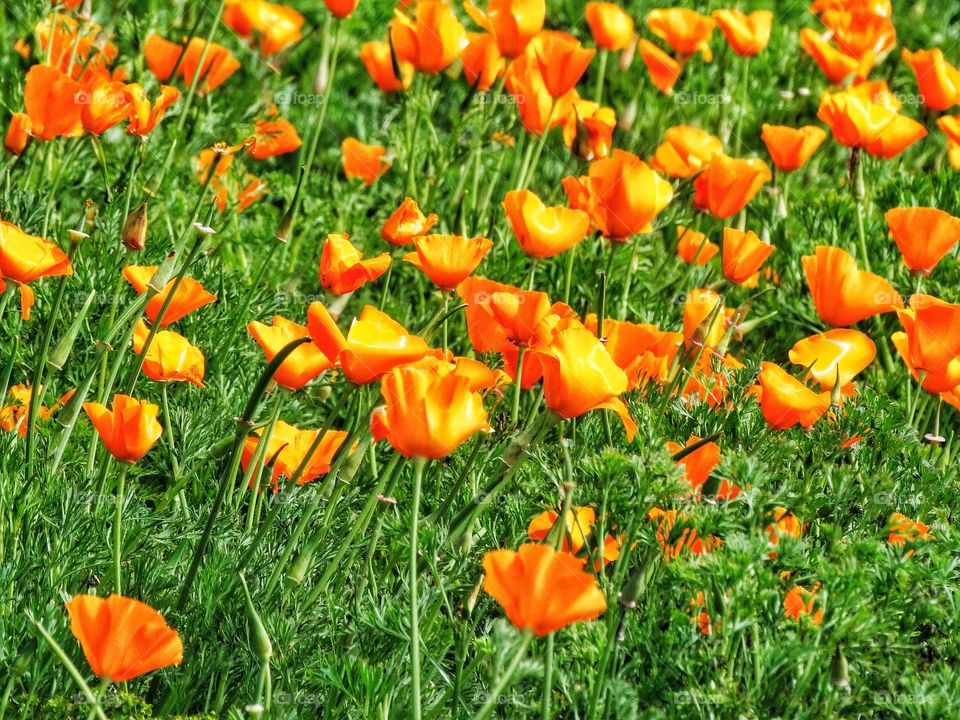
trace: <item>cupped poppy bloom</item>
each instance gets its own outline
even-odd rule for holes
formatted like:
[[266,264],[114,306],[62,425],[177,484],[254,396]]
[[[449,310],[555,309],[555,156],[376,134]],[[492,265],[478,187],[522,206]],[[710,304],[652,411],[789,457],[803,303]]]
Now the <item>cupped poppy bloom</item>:
[[414,242],[415,251],[404,255],[403,260],[422,270],[431,281],[444,291],[450,291],[469,276],[478,266],[493,245],[491,240],[482,237],[470,238],[452,235],[433,234],[418,237]]
[[19,286],[23,319],[28,321],[34,301],[34,293],[28,284],[43,277],[66,276],[72,275],[73,269],[69,258],[58,246],[46,239],[26,233],[14,224],[0,220],[0,283],[4,283],[4,278],[15,281]]
[[[805,527],[797,517],[789,512],[786,507],[778,506],[770,514],[772,521],[766,528],[770,546],[775,547],[779,545],[782,538],[800,539]],[[779,556],[777,550],[771,550],[767,556],[772,560]]]
[[760,10],[747,14],[735,9],[721,9],[713,12],[712,17],[716,22],[732,50],[738,55],[744,57],[751,57],[760,53],[769,43],[772,28],[773,16],[772,11]]
[[341,144],[341,149],[344,172],[348,179],[361,179],[368,188],[391,167],[391,163],[384,161],[385,148],[378,145],[367,145],[352,137],[346,137]]
[[[273,426],[263,457],[264,464],[272,463],[272,481],[274,492],[280,491],[280,477],[292,478],[307,456],[308,452],[316,440],[319,430],[300,429],[279,419]],[[298,485],[306,484],[329,472],[334,457],[349,435],[346,431],[328,429],[321,440],[320,444],[310,457],[297,481]],[[241,456],[242,469],[246,472],[266,431],[262,428],[257,430],[245,440]]]
[[[960,115],[945,115],[936,120],[937,125],[947,136],[948,155],[951,165],[955,169],[960,169]],[[11,130],[13,126],[13,122],[11,122]]]
[[876,274],[858,269],[856,261],[850,254],[840,248],[827,246],[817,246],[814,255],[801,257],[803,268],[814,305],[821,320],[833,326],[844,327],[880,313],[890,312],[903,305],[901,298],[888,281]]
[[511,190],[504,196],[503,206],[519,244],[525,253],[535,258],[548,258],[569,249],[581,241],[589,231],[590,219],[585,211],[561,207],[547,207],[537,195],[528,190]]
[[705,265],[719,252],[720,248],[708,239],[706,235],[700,232],[678,225],[676,230],[678,239],[677,246],[677,255],[687,264],[693,263],[699,266]]
[[846,147],[862,148],[872,155],[888,159],[893,157],[927,135],[927,131],[922,124],[897,113],[895,109],[848,90],[835,93],[823,93],[817,117],[829,126],[835,140]]
[[[707,442],[675,462],[683,469],[685,479],[689,482],[695,496],[699,496],[703,487],[721,460],[721,448],[714,442]],[[742,492],[738,486],[724,479],[720,481],[716,494],[717,498],[724,500],[733,500]],[[692,434],[683,446],[673,442],[667,442],[666,447],[669,452],[675,455],[687,447],[695,445],[701,442],[702,438]]]
[[[904,547],[933,539],[933,535],[929,533],[929,526],[921,522],[914,520],[899,512],[894,512],[888,523],[888,544],[897,547]],[[913,549],[907,551],[908,557],[913,555]]]
[[617,4],[610,2],[588,2],[585,7],[584,15],[597,47],[615,52],[629,48],[635,37],[633,18]]
[[169,80],[175,69],[178,76],[182,78],[187,85],[191,84],[196,76],[198,82],[197,93],[202,96],[218,87],[240,68],[240,63],[225,47],[212,42],[208,46],[204,39],[196,37],[190,39],[186,46],[171,42],[154,33],[148,37],[144,45],[144,52],[148,68],[162,82]]
[[[587,538],[591,533],[596,520],[596,513],[594,509],[589,507],[577,507],[566,511],[562,540],[562,549],[566,552],[578,553],[584,546]],[[543,512],[534,517],[530,522],[527,530],[528,538],[537,541],[545,541],[559,519],[559,513],[555,510],[551,509]]]
[[465,0],[463,9],[478,25],[492,35],[501,54],[509,59],[522,55],[530,43],[542,30],[545,19],[545,0],[490,0],[486,11],[481,10],[469,0]]
[[654,9],[649,12],[646,19],[647,26],[652,33],[666,42],[676,53],[685,58],[699,52],[708,63],[712,58],[712,52],[709,45],[712,33],[716,23],[712,18],[686,8],[675,7],[664,9]]
[[[684,304],[683,315],[683,334],[685,343],[688,347],[703,346],[709,348],[715,348],[722,338],[725,331],[725,312],[722,298],[714,291],[702,288],[694,288],[688,295]],[[707,327],[707,320],[713,318]]]
[[128,84],[126,88],[126,94],[130,104],[128,132],[139,137],[144,137],[154,130],[171,105],[177,101],[180,96],[180,91],[175,87],[163,85],[160,89],[160,94],[152,103],[143,88],[138,84]]
[[127,118],[130,113],[130,101],[126,92],[126,85],[121,81],[111,79],[109,75],[97,73],[93,75],[77,99],[81,106],[81,119],[84,130],[94,135],[100,135]]
[[424,357],[429,351],[429,346],[419,337],[412,334],[385,313],[369,305],[364,307],[359,317],[353,321],[345,338],[323,303],[315,302],[308,307],[308,323],[309,333],[314,343],[329,361],[338,365],[348,380],[359,385],[371,383],[397,366],[414,362]]
[[251,47],[256,46],[262,55],[269,56],[281,51],[301,40],[301,29],[304,23],[304,17],[292,7],[260,0],[228,0],[223,10],[223,23],[241,37],[249,40]]
[[796,128],[763,124],[761,137],[775,166],[782,172],[793,172],[802,167],[819,147],[826,137],[826,132],[820,127],[810,125]]
[[37,63],[27,73],[24,88],[24,103],[26,114],[29,120],[29,133],[34,137],[44,140],[50,140],[57,137],[71,137],[83,135],[82,111],[88,95],[81,84],[54,67]]
[[7,131],[4,138],[4,148],[8,151],[17,156],[22,155],[29,142],[30,136],[30,121],[27,113],[14,113],[11,117]]
[[414,67],[410,62],[397,58],[396,63],[399,68],[401,77],[397,77],[394,65],[394,57],[388,42],[380,41],[369,41],[360,46],[359,56],[371,78],[383,93],[390,94],[408,88],[412,82],[414,73]]
[[930,393],[950,392],[960,384],[960,304],[952,304],[928,295],[917,294],[911,297],[908,308],[896,311],[905,331],[894,333],[891,339],[915,377],[923,376],[922,387]]
[[778,365],[768,362],[762,362],[758,380],[760,388],[760,404],[763,417],[770,425],[779,430],[788,429],[799,423],[805,429],[812,427],[831,406],[831,395],[829,391],[817,393],[811,390]]
[[[26,437],[27,427],[26,421],[32,396],[32,388],[19,383],[9,388],[9,404],[0,408],[0,429],[7,433],[16,430],[21,437]],[[39,406],[37,416],[41,420],[48,420],[64,405],[70,400],[75,393],[74,388],[60,397],[51,407]]]
[[157,418],[159,410],[158,406],[145,400],[140,400],[121,394],[115,394],[111,409],[94,402],[83,403],[83,407],[108,451],[119,461],[130,463],[136,463],[147,453],[161,436],[163,429]]
[[436,214],[425,215],[421,210],[414,199],[407,197],[385,222],[381,230],[381,237],[392,245],[399,246],[411,243],[419,237],[426,234],[439,221]]
[[699,128],[685,125],[670,127],[665,133],[663,141],[658,147],[650,164],[653,169],[674,178],[686,178],[694,176],[705,168],[714,157],[722,154],[722,144],[719,138]]
[[[284,361],[277,370],[273,378],[276,383],[292,390],[298,390],[325,371],[333,366],[333,361],[312,343],[305,343],[298,346]],[[280,316],[274,316],[269,326],[255,320],[247,324],[247,330],[264,351],[267,362],[271,362],[278,353],[289,343],[299,339],[312,337],[307,328]]]
[[739,159],[720,154],[713,157],[705,169],[694,180],[695,192],[693,202],[697,208],[708,212],[720,219],[726,219],[742,210],[765,184],[771,180],[772,176],[768,166],[761,160],[755,158]]
[[484,590],[500,604],[512,624],[518,628],[531,631],[538,636],[545,636],[573,623],[595,619],[607,609],[606,599],[597,584],[595,576],[584,571],[585,559],[579,559],[568,553],[555,550],[545,544],[522,544],[518,550],[500,549],[487,552],[483,559],[484,577]]
[[[205,371],[205,359],[200,349],[190,344],[188,340],[174,331],[160,330],[154,336],[145,356],[141,362],[144,373],[156,382],[185,381],[202,388]],[[133,350],[137,355],[141,355],[150,330],[141,319],[135,329],[133,337]]]
[[746,283],[757,274],[763,264],[775,250],[771,244],[762,240],[752,231],[745,232],[736,228],[726,227],[723,234],[723,255],[722,260],[724,276],[731,282],[742,285]]
[[394,51],[399,59],[410,63],[419,71],[431,74],[439,73],[456,61],[466,41],[466,31],[454,14],[452,6],[444,0],[418,0],[413,20],[397,8],[389,26],[390,37]]
[[947,62],[941,49],[921,50],[913,52],[905,48],[901,52],[901,56],[914,72],[922,100],[925,106],[932,110],[939,111],[947,110],[960,102],[960,70]]
[[838,49],[826,38],[810,28],[803,28],[800,33],[800,48],[815,61],[823,73],[832,84],[839,85],[852,76],[861,80],[865,79],[869,74],[876,60],[874,52],[868,52],[859,58],[849,55]]
[[388,253],[383,253],[375,257],[364,260],[363,255],[349,240],[349,236],[344,233],[334,233],[327,236],[322,249],[319,272],[321,285],[336,295],[341,295],[354,291],[363,285],[376,279],[385,273],[392,259]]
[[539,69],[547,90],[554,99],[560,98],[575,87],[596,53],[595,49],[583,47],[577,38],[561,31],[547,30],[539,34],[533,46]]
[[89,595],[76,595],[65,604],[71,620],[71,631],[80,644],[88,663],[95,674],[116,683],[125,682],[152,671],[182,663],[183,643],[177,631],[169,626],[163,616],[149,605],[128,597],[113,594],[106,598]]
[[[561,123],[564,142],[578,158],[588,161],[606,157],[612,148],[613,132],[616,126],[616,116],[613,108],[603,107],[591,100],[578,97],[571,97],[569,104],[557,121]],[[569,94],[575,96],[575,90]]]
[[857,375],[872,363],[876,355],[876,346],[868,336],[854,329],[837,328],[804,338],[795,343],[788,354],[791,363],[809,369],[808,377],[814,378],[819,384],[822,390],[832,390],[838,382],[841,387],[847,386]]
[[[160,323],[160,327],[165,327],[181,319],[192,312],[217,300],[216,296],[206,291],[198,281],[192,278],[183,277]],[[128,266],[123,269],[123,276],[139,295],[146,292],[158,266]],[[160,293],[156,294],[146,305],[146,314],[151,322],[155,322],[174,284],[175,280],[170,280]]]
[[839,49],[846,54],[856,58],[862,58],[871,54],[882,60],[885,55],[896,44],[896,29],[889,15],[875,12],[872,8],[864,7],[863,3],[853,3],[844,8],[828,8],[821,13],[820,18],[824,25],[830,30]]
[[671,56],[653,43],[641,37],[638,41],[638,48],[642,59],[649,73],[651,80],[655,87],[665,94],[671,94],[676,83],[682,71],[682,65]]
[[814,625],[823,625],[824,610],[822,606],[817,607],[817,595],[820,587],[818,583],[810,590],[798,585],[789,590],[785,596],[783,604],[785,616],[799,622],[802,617],[808,617]]
[[333,16],[342,19],[348,17],[357,7],[359,0],[324,0],[324,3]]
[[371,417],[371,431],[375,441],[387,440],[397,453],[407,458],[416,457],[432,460],[446,457],[478,431],[488,431],[487,414],[481,394],[471,388],[470,378],[456,372],[443,373],[436,368],[412,365],[392,368],[381,380],[381,391],[385,404],[374,411]]
[[960,239],[960,219],[938,209],[930,207],[913,207],[888,209],[885,215],[891,234],[904,259],[905,263],[913,272],[924,275],[929,275],[937,264],[954,246]]
[[673,187],[637,156],[623,150],[615,149],[610,157],[597,160],[590,164],[587,176],[575,177],[565,177],[562,182],[572,208],[586,211],[594,227],[606,237],[616,240],[624,240],[635,234],[652,230],[652,221],[673,199]]
[[293,152],[299,149],[302,144],[301,138],[295,127],[285,118],[277,117],[272,112],[270,117],[256,120],[254,130],[254,141],[249,147],[249,153],[254,159],[261,160]]
[[460,56],[466,81],[471,86],[482,92],[488,91],[503,73],[506,66],[506,60],[501,54],[492,35],[488,33],[467,33],[468,41]]
[[562,102],[555,102],[546,86],[534,53],[529,52],[511,61],[507,68],[505,76],[505,86],[515,100],[522,124],[527,131],[535,135],[540,135],[553,125],[552,121],[558,104],[562,110]]
[[721,540],[713,536],[702,537],[685,514],[677,510],[666,510],[655,506],[647,514],[647,520],[657,522],[656,539],[663,552],[664,559],[668,562],[679,557],[685,550],[694,555],[708,555],[721,544]]

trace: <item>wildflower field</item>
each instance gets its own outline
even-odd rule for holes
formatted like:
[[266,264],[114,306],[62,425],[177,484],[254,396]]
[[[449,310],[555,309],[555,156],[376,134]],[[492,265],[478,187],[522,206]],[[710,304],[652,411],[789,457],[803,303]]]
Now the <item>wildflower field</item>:
[[954,525],[958,483],[960,373],[960,6],[949,0],[682,0],[680,4],[567,0],[284,0],[11,0],[0,4],[0,291],[0,718],[610,718],[950,718],[960,713],[960,535]]

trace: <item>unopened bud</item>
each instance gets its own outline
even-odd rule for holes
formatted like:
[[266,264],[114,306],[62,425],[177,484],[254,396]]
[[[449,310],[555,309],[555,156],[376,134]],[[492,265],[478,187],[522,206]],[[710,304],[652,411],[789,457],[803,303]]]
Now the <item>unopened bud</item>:
[[306,169],[305,165],[301,165],[299,172],[298,179],[293,198],[292,198],[282,219],[275,236],[279,242],[286,242],[291,231],[297,215],[299,207],[299,197]]
[[146,203],[142,203],[129,213],[122,229],[121,238],[123,245],[132,251],[139,251],[145,248],[147,239],[148,221],[147,207]]
[[831,664],[831,681],[834,686],[840,689],[849,690],[850,687],[848,663],[844,655],[842,645],[838,645],[833,657]]
[[313,562],[314,554],[314,549],[311,544],[301,550],[291,567],[286,576],[287,580],[294,585],[300,585],[303,581]]
[[148,289],[156,293],[160,293],[170,280],[173,273],[176,254],[171,254],[160,264],[148,283]]
[[268,662],[272,655],[272,644],[262,620],[253,603],[245,578],[241,573],[240,577],[245,599],[245,605],[249,628],[251,647],[256,657],[264,662]]

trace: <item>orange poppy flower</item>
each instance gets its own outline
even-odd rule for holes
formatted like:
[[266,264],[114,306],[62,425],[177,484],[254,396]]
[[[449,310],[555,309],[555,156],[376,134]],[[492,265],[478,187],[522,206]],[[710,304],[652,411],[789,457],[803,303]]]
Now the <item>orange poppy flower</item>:
[[511,190],[504,197],[503,206],[520,246],[526,254],[538,258],[548,258],[569,249],[581,241],[589,231],[590,218],[584,211],[560,207],[547,207],[537,195],[528,190]]
[[233,148],[224,148],[219,144],[201,151],[199,157],[194,159],[195,174],[199,183],[206,183],[210,172],[215,173],[209,184],[215,196],[218,209],[223,213],[230,202],[235,202],[237,213],[241,212],[267,193],[268,189],[265,183],[257,177],[249,173],[230,173],[235,156],[231,153],[247,145],[247,141]]
[[829,81],[835,85],[841,85],[850,75],[863,81],[869,74],[876,59],[873,52],[868,52],[859,58],[847,54],[833,46],[829,40],[810,28],[803,28],[800,33],[800,48],[815,61]]
[[371,431],[375,441],[386,439],[397,453],[409,458],[441,459],[453,452],[476,432],[489,430],[487,415],[480,392],[471,389],[471,379],[458,371],[442,372],[435,368],[412,365],[393,368],[381,380],[381,392],[386,404],[374,410],[371,419]]
[[[649,378],[660,379],[659,372],[651,372],[651,367],[658,365],[658,361],[662,361],[664,375],[683,341],[682,333],[663,332],[654,325],[647,323],[634,323],[605,318],[603,330],[604,346],[615,362],[628,375],[628,388],[633,389],[640,386]],[[598,336],[598,317],[592,313],[587,316],[584,324],[593,334]]]
[[323,287],[336,295],[341,295],[354,291],[363,285],[376,279],[386,272],[391,262],[389,253],[384,253],[364,261],[363,255],[349,240],[349,235],[341,232],[327,235],[322,251],[320,263],[320,282]]
[[814,255],[801,257],[806,278],[817,313],[824,322],[839,327],[844,327],[880,313],[890,312],[903,305],[899,295],[885,279],[871,272],[858,270],[855,258],[840,248],[825,246],[817,246]]
[[382,160],[386,152],[384,147],[377,145],[367,145],[352,137],[346,137],[341,144],[341,149],[344,171],[348,179],[360,178],[369,187],[383,174],[391,167],[391,163]]
[[687,264],[694,263],[699,266],[705,265],[718,253],[720,248],[706,237],[703,233],[678,225],[676,229],[678,238],[677,249],[677,255]]
[[722,154],[722,144],[719,138],[699,128],[683,125],[668,128],[664,136],[664,140],[658,147],[650,164],[653,169],[674,178],[686,178],[694,176],[705,168],[714,157]]
[[545,30],[539,34],[533,45],[535,55],[540,72],[547,90],[554,99],[560,98],[575,87],[596,53],[596,49],[584,48],[576,38],[564,32],[552,30]]
[[598,160],[590,164],[587,176],[575,177],[565,177],[562,182],[572,208],[587,211],[593,225],[605,236],[615,240],[623,240],[637,233],[650,231],[653,219],[672,201],[673,191],[671,184],[662,178],[644,162],[631,153],[616,148],[610,157]]
[[110,409],[101,404],[93,402],[84,403],[83,407],[108,451],[118,460],[129,463],[135,463],[145,455],[162,435],[163,429],[157,419],[159,408],[154,404],[116,393]]
[[[292,390],[297,390],[334,365],[318,347],[311,343],[306,343],[297,347],[286,359],[277,370],[273,378],[277,384]],[[308,329],[281,316],[273,316],[270,326],[256,321],[251,321],[247,326],[247,330],[264,351],[268,363],[287,345],[297,339],[311,337]]]
[[691,620],[701,634],[705,636],[712,635],[715,625],[718,630],[722,622],[718,619],[716,624],[707,612],[698,610],[706,605],[706,599],[703,591],[699,591],[695,597],[691,598],[690,602]]
[[422,270],[441,290],[450,291],[471,274],[478,266],[493,245],[489,239],[480,237],[472,238],[450,235],[434,234],[421,236],[414,241],[415,251],[404,255],[403,260]]
[[[769,544],[774,547],[778,546],[781,538],[789,537],[795,539],[800,538],[805,528],[797,517],[789,512],[786,508],[778,506],[770,514],[773,520],[766,528],[769,538]],[[767,557],[774,560],[778,555],[777,550],[772,550]]]
[[269,56],[281,51],[299,41],[304,20],[303,16],[293,8],[283,5],[271,3],[264,0],[228,0],[223,11],[223,23],[241,37],[249,39],[251,47],[256,46],[262,55]]
[[[568,109],[563,112],[557,122],[561,123],[564,142],[578,158],[589,161],[606,157],[612,148],[613,132],[616,126],[616,115],[612,108],[599,106],[596,102],[577,97],[570,98]],[[569,94],[576,95],[576,89]]]
[[87,98],[82,85],[57,69],[46,65],[39,64],[32,67],[27,73],[24,88],[24,105],[29,122],[28,131],[33,137],[48,140],[58,137],[78,136],[83,134],[82,111],[84,105],[77,100]]
[[21,155],[26,148],[30,138],[30,120],[26,113],[14,113],[11,118],[4,140],[4,148],[8,151],[17,156]]
[[76,595],[65,604],[71,620],[71,631],[80,643],[87,661],[95,674],[117,683],[128,681],[151,671],[182,663],[183,644],[177,631],[169,627],[163,616],[144,602],[113,594],[106,598],[89,595]]
[[[565,516],[565,523],[562,541],[562,548],[564,552],[578,553],[586,543],[586,539],[591,533],[596,520],[596,514],[593,508],[587,507],[578,507],[568,510]],[[529,540],[544,541],[554,527],[559,518],[559,513],[551,509],[543,512],[534,517],[529,524],[527,531]]]
[[393,49],[399,59],[411,63],[416,69],[426,73],[435,74],[444,70],[459,57],[466,38],[465,29],[455,16],[451,5],[444,0],[417,0],[414,20],[398,9],[390,23],[389,30]]
[[[680,459],[677,463],[683,470],[685,479],[689,482],[694,493],[698,496],[702,487],[721,460],[721,449],[715,442],[709,442]],[[670,453],[675,455],[686,447],[699,443],[703,438],[693,435],[688,438],[684,446],[671,442],[666,442],[666,448]],[[740,493],[740,489],[724,480],[718,494],[719,499],[733,499]]]
[[[278,419],[272,430],[267,447],[265,448],[264,463],[273,463],[272,481],[274,492],[280,491],[279,477],[292,478],[316,440],[319,430],[301,430]],[[349,435],[347,431],[327,430],[297,481],[297,485],[306,484],[329,472],[333,458]],[[241,456],[242,469],[246,472],[264,433],[264,429],[260,428],[245,440]]]
[[176,66],[178,75],[189,86],[196,75],[198,79],[197,93],[202,96],[218,87],[240,68],[240,63],[225,47],[211,42],[200,66],[200,61],[207,41],[197,37],[191,38],[185,49],[183,45],[171,42],[155,34],[148,37],[144,45],[144,52],[148,68],[162,82],[169,80]]
[[[200,349],[192,345],[181,335],[173,331],[161,330],[155,334],[145,357],[142,361],[142,367],[145,374],[156,382],[186,381],[202,388],[205,371],[205,359]],[[150,331],[141,319],[133,332],[133,351],[140,356]]]
[[342,19],[348,17],[357,7],[359,0],[324,0],[324,3],[332,14],[336,17]]
[[[515,59],[508,65],[505,77],[505,86],[516,101],[516,107],[525,129],[535,135],[541,135],[547,128],[547,124],[556,113],[555,104],[563,109],[562,101],[556,103],[546,87],[535,56],[532,51]],[[550,128],[556,123],[551,122]]]
[[104,71],[116,59],[118,52],[117,46],[105,39],[108,35],[100,25],[88,19],[80,26],[75,18],[56,12],[51,12],[35,26],[34,33],[39,40],[39,57],[48,58],[46,65],[54,67],[82,81],[88,73],[98,73]]
[[619,6],[611,2],[588,2],[585,7],[585,18],[598,48],[602,48],[614,52],[623,50],[630,46],[635,37],[633,19]]
[[469,85],[483,92],[488,91],[505,70],[506,62],[497,47],[494,37],[488,33],[472,33],[467,33],[468,41],[460,56],[465,78]]
[[876,355],[876,347],[872,340],[865,334],[856,330],[843,328],[838,328],[802,339],[795,343],[788,355],[792,363],[809,369],[808,377],[815,379],[823,390],[832,390],[838,382],[842,388],[849,383],[862,371],[872,363]]
[[675,7],[666,9],[654,9],[649,12],[646,19],[647,26],[653,34],[665,41],[676,53],[683,57],[688,57],[700,51],[705,61],[709,62],[713,58],[709,44],[713,30],[716,24],[713,19],[686,8]]
[[812,623],[816,625],[822,625],[824,613],[824,607],[819,607],[815,612],[816,597],[820,586],[817,582],[811,591],[801,586],[794,586],[784,597],[784,610],[785,616],[798,621],[804,616],[809,617]]
[[888,14],[876,13],[872,8],[849,6],[845,8],[828,8],[823,11],[820,18],[826,27],[831,31],[839,49],[846,54],[855,58],[862,58],[870,54],[881,57],[896,44],[896,29]]
[[585,561],[542,544],[522,544],[518,550],[500,549],[487,552],[483,558],[484,578],[484,590],[500,604],[512,624],[521,629],[532,631],[536,636],[544,636],[571,624],[596,618],[607,609],[606,599],[597,584],[595,577],[583,570]]
[[723,233],[723,274],[730,282],[743,285],[757,274],[761,266],[775,250],[771,244],[763,241],[754,232],[744,232],[736,228],[726,227]]
[[73,269],[68,257],[57,245],[46,239],[26,233],[12,223],[0,219],[0,277],[8,279],[24,285],[40,278],[57,276],[72,275]]
[[399,246],[411,243],[418,237],[426,234],[437,222],[439,217],[435,214],[424,215],[414,199],[407,197],[385,222],[381,230],[381,237],[392,245]]
[[772,28],[773,12],[764,10],[754,11],[748,15],[736,10],[720,10],[713,11],[712,16],[724,35],[729,45],[738,56],[751,57],[757,55],[768,45]]
[[682,71],[682,65],[657,46],[644,38],[639,38],[638,43],[639,52],[653,83],[660,91],[666,94],[671,94],[676,83]]
[[763,416],[767,422],[775,428],[781,430],[788,429],[798,423],[805,429],[813,426],[831,406],[831,393],[827,391],[819,393],[814,392],[779,366],[768,362],[762,362],[758,380],[760,388],[760,403]]
[[127,118],[130,113],[130,102],[125,91],[126,87],[123,82],[111,79],[109,75],[97,73],[93,75],[76,99],[81,106],[81,120],[84,130],[94,135],[99,135]]
[[930,207],[914,207],[912,208],[895,208],[887,211],[885,215],[891,234],[907,265],[913,272],[929,275],[937,264],[954,246],[960,239],[960,219],[938,209]]
[[960,305],[949,303],[928,295],[918,294],[912,296],[908,309],[896,310],[905,331],[892,334],[891,340],[916,379],[923,373],[922,387],[930,393],[950,392],[960,385]]
[[928,134],[923,125],[898,113],[888,106],[870,100],[850,91],[842,91],[835,93],[823,93],[817,117],[828,125],[836,141],[845,146],[862,148],[872,155],[888,159],[893,157]]
[[[32,396],[32,388],[19,384],[9,388],[9,395],[11,400],[10,404],[0,408],[0,430],[10,432],[16,429],[20,437],[26,437],[27,427],[26,421]],[[37,415],[39,419],[46,420],[50,418],[74,396],[76,390],[70,390],[59,398],[51,407],[39,406]]]
[[943,52],[938,48],[913,52],[905,48],[901,52],[901,56],[914,72],[922,100],[929,109],[937,111],[947,110],[960,102],[960,71],[945,60]]
[[372,80],[384,93],[388,94],[408,88],[413,80],[414,68],[411,63],[397,58],[396,62],[400,69],[401,79],[396,76],[394,66],[394,61],[389,43],[381,41],[369,41],[360,46],[359,56]]
[[[725,331],[725,316],[722,298],[715,292],[709,289],[697,288],[691,290],[685,301],[683,312],[683,331],[684,341],[687,347],[702,346],[709,348],[715,348],[722,338]],[[705,326],[706,321],[715,313],[718,306],[720,307],[709,328]]]
[[545,0],[490,0],[487,11],[482,11],[471,2],[467,0],[464,3],[464,10],[478,25],[492,35],[502,56],[513,58],[522,55],[530,43],[541,31],[545,20]]
[[398,323],[381,311],[369,305],[364,307],[359,318],[353,321],[346,338],[342,333],[322,303],[314,302],[308,308],[308,328],[314,343],[329,361],[339,366],[348,380],[359,385],[371,383],[397,366],[411,363],[424,357],[429,351],[427,344],[419,337],[410,333]]
[[165,114],[166,110],[180,97],[180,91],[173,87],[164,85],[160,87],[160,95],[152,104],[144,89],[139,84],[130,84],[125,87],[130,106],[128,132],[139,137],[144,137],[153,131]]
[[[218,297],[206,291],[200,283],[192,278],[184,277],[177,288],[174,296],[159,326],[166,327],[196,310],[215,301]],[[147,291],[149,283],[159,266],[128,266],[123,269],[123,275],[139,295]],[[175,281],[171,280],[164,286],[163,290],[152,298],[146,306],[146,313],[151,322],[155,322]]]
[[763,124],[761,137],[773,162],[780,171],[787,172],[793,172],[803,166],[822,143],[826,137],[826,133],[822,128],[810,125],[799,128]]
[[690,525],[685,515],[675,510],[665,510],[655,506],[647,514],[647,520],[656,521],[658,525],[656,536],[657,541],[663,551],[664,559],[668,561],[678,558],[685,549],[695,555],[708,555],[722,543],[719,539],[713,536],[705,538],[701,537],[696,529]]
[[[933,535],[929,533],[929,526],[919,521],[915,521],[901,513],[896,512],[891,516],[888,526],[889,530],[888,543],[893,546],[902,547],[933,539]],[[913,555],[913,550],[909,550],[907,554],[908,557]]]
[[703,171],[694,180],[695,193],[693,202],[696,207],[710,213],[720,219],[728,218],[742,210],[759,191],[763,185],[771,180],[772,176],[768,166],[761,160],[755,158],[747,159],[738,159],[720,154],[714,157]]
[[272,116],[255,121],[254,141],[249,148],[250,155],[257,160],[261,160],[296,151],[301,147],[302,141],[295,127],[287,119],[276,117]]

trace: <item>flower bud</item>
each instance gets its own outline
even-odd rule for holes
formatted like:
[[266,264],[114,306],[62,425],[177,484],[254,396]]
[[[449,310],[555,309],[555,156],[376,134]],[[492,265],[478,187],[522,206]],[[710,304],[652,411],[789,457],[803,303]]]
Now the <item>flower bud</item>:
[[244,592],[246,613],[249,624],[250,642],[255,656],[263,662],[268,662],[272,655],[272,644],[265,627],[255,607],[251,597],[244,577],[240,575],[241,584]]
[[144,250],[147,240],[148,220],[147,207],[146,203],[142,203],[129,213],[124,224],[121,235],[122,244],[132,251]]
[[840,689],[849,690],[850,686],[849,679],[848,664],[843,652],[842,645],[838,645],[831,663],[831,681],[834,686]]

